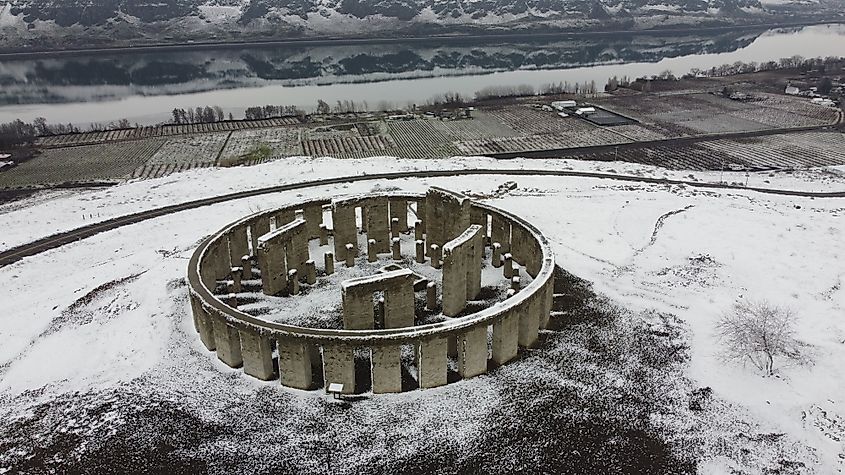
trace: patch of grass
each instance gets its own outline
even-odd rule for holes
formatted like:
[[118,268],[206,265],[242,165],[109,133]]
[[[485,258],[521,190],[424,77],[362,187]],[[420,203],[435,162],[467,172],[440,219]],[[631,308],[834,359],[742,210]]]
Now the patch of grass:
[[267,160],[272,155],[273,150],[268,143],[260,143],[244,154],[233,157],[224,157],[220,159],[219,165],[222,167],[230,167],[239,166],[251,163],[261,162]]

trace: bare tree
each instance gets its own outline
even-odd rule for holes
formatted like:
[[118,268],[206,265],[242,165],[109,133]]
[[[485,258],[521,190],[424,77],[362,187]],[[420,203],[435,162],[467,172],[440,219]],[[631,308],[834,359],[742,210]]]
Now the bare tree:
[[784,359],[797,363],[803,363],[809,361],[802,351],[808,346],[796,338],[795,333],[796,317],[790,309],[773,305],[766,301],[755,301],[743,300],[736,303],[731,311],[724,314],[716,324],[716,332],[723,345],[722,356],[727,360],[742,362],[749,361],[767,376],[774,375],[775,359]]

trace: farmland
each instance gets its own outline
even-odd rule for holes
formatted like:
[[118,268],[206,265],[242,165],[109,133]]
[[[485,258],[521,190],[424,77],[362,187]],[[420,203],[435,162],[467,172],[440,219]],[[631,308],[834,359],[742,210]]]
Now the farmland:
[[245,130],[260,128],[292,126],[298,124],[299,120],[293,117],[278,118],[261,120],[226,121],[213,123],[199,124],[175,124],[159,126],[148,126],[126,129],[90,132],[42,137],[38,142],[39,146],[46,148],[97,144],[123,140],[135,140],[147,138],[171,136],[178,135]]
[[133,173],[134,178],[154,178],[172,173],[200,167],[206,167],[214,165],[230,133],[210,133],[212,134],[190,135],[167,139],[164,143],[146,162],[143,166],[137,168]]
[[0,173],[0,188],[21,188],[35,186],[47,183],[51,184],[98,181],[103,180],[111,181],[128,177],[133,171],[142,166],[154,155],[163,144],[163,140],[159,138],[127,142],[52,149],[45,150],[38,156],[13,168],[7,172]]
[[668,136],[676,137],[729,132],[762,130],[776,128],[821,126],[837,122],[839,112],[835,109],[810,103],[807,99],[766,93],[752,93],[753,100],[745,101],[734,100],[710,93],[695,93],[687,94],[666,93],[662,94],[617,95],[594,101],[600,105],[638,119],[643,125],[650,125],[665,130]]
[[772,166],[782,168],[791,168],[812,166],[816,167],[842,164],[845,147],[845,134],[839,133],[807,132],[787,135],[778,135],[754,138],[731,140],[720,140],[703,143],[702,146],[708,150],[729,156],[733,162],[755,167],[761,167]]
[[490,101],[476,106],[466,118],[462,114],[415,112],[391,118],[392,113],[328,114],[308,117],[149,127],[39,138],[41,156],[5,170],[0,175],[0,187],[10,189],[68,183],[153,178],[198,167],[247,165],[294,156],[329,157],[352,159],[380,156],[417,159],[435,159],[463,155],[537,156],[636,162],[669,168],[699,170],[728,168],[752,170],[845,164],[843,133],[828,129],[842,122],[840,110],[811,103],[807,98],[747,90],[733,99],[714,92],[719,86],[707,83],[710,90],[661,88],[660,92],[646,93],[625,89],[580,100],[579,106],[595,106],[631,119],[620,125],[597,125],[572,112],[565,118],[544,104],[550,99],[531,97]]
[[232,159],[246,155],[257,146],[262,145],[268,146],[274,156],[290,156],[302,154],[301,139],[301,128],[272,128],[234,131],[230,134],[220,155],[221,160]]

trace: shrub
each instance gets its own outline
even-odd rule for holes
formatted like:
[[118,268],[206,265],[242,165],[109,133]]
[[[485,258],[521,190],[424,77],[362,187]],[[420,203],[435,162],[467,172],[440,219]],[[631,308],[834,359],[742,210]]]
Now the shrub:
[[724,314],[716,324],[716,332],[723,345],[722,353],[723,359],[745,363],[749,361],[767,376],[774,374],[776,360],[782,359],[795,363],[803,363],[808,361],[804,353],[807,345],[795,338],[795,329],[796,317],[790,309],[773,305],[766,301],[755,301],[743,300],[736,303],[731,311]]

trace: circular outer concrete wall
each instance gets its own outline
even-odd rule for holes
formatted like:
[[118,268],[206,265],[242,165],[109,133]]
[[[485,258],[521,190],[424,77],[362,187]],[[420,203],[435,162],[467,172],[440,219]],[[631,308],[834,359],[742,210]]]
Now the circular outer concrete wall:
[[[508,298],[478,312],[436,323],[393,329],[355,330],[316,329],[271,322],[243,312],[225,303],[213,293],[218,280],[230,280],[233,269],[241,266],[241,257],[256,248],[257,237],[268,232],[271,217],[289,220],[296,216],[305,220],[309,239],[318,239],[324,206],[333,204],[332,200],[322,199],[255,214],[233,223],[203,241],[189,261],[188,278],[194,325],[205,348],[216,352],[219,359],[231,367],[242,367],[246,374],[264,380],[278,379],[283,386],[308,390],[343,383],[343,393],[354,393],[356,386],[355,355],[369,354],[373,393],[399,392],[410,389],[436,387],[447,383],[447,366],[449,357],[457,359],[460,376],[467,378],[487,372],[488,368],[504,364],[516,357],[519,346],[530,347],[537,342],[538,331],[547,325],[553,298],[554,257],[547,241],[536,228],[518,216],[482,203],[470,202],[471,223],[482,225],[486,250],[490,251],[494,243],[499,243],[534,280]],[[335,205],[341,202],[356,204],[365,208],[371,203],[401,202],[404,210],[415,201],[418,216],[423,217],[427,195],[385,193],[333,200]],[[403,378],[402,354],[407,362],[412,353],[411,375],[415,369],[416,378]],[[334,255],[338,265],[344,265],[344,256]],[[415,379],[417,384],[407,385],[408,379]],[[424,223],[423,229],[437,223]]]

